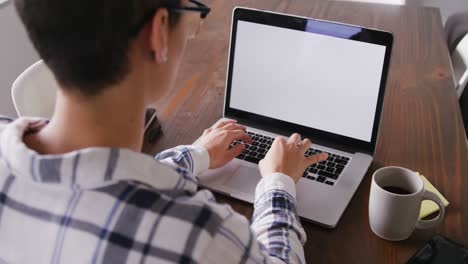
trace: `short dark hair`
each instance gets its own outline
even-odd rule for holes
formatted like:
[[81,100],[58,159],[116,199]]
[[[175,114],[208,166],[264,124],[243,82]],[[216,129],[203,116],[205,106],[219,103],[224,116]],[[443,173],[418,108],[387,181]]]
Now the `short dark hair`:
[[[137,32],[131,32],[142,30],[137,28],[144,18],[152,15],[159,7],[176,7],[180,5],[180,0],[15,0],[16,9],[24,25],[33,44],[40,56],[51,70],[62,87],[77,89],[83,94],[93,96],[106,88],[119,82],[127,75],[130,69],[128,55],[129,47]],[[176,14],[171,14],[170,23],[175,23]]]

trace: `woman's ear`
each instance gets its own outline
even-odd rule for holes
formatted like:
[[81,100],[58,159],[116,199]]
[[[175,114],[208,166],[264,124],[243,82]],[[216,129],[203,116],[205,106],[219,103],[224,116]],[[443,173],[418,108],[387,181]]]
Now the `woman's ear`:
[[150,34],[150,49],[153,51],[150,53],[154,54],[154,60],[159,64],[167,62],[168,58],[168,51],[169,45],[168,47],[169,33],[169,14],[167,8],[159,8],[153,17],[152,24]]

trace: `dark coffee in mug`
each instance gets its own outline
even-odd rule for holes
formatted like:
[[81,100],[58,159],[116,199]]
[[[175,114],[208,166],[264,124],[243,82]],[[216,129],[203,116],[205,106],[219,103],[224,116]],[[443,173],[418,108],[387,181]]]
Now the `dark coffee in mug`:
[[388,187],[383,187],[383,189],[389,192],[396,194],[403,195],[407,195],[413,193],[403,188],[395,186],[386,186]]
[[[372,181],[369,199],[369,223],[372,230],[375,234],[384,239],[394,241],[398,241],[406,239],[411,235],[416,228],[421,229],[429,228],[433,227],[442,221],[445,213],[445,207],[442,201],[436,194],[425,189],[423,179],[413,171],[399,167],[385,167],[376,171],[373,176]],[[439,216],[434,219],[428,220],[419,220],[421,205],[423,200],[432,200],[438,204],[440,211]]]

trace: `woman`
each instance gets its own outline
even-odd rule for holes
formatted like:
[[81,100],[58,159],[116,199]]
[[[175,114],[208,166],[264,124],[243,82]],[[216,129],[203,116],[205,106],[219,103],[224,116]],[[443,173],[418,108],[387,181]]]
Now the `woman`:
[[197,191],[196,175],[209,168],[214,169],[224,165],[242,152],[246,146],[240,144],[229,150],[229,145],[235,140],[251,141],[242,126],[230,121],[206,130],[196,146],[180,146],[166,151],[153,158],[139,153],[142,140],[145,108],[163,95],[172,85],[188,38],[195,34],[201,21],[209,12],[209,8],[196,1],[184,1],[46,0],[16,0],[17,10],[35,47],[60,84],[54,115],[49,122],[33,118],[19,119],[0,128],[0,260],[9,263],[82,263],[91,262],[122,263],[198,263],[305,263],[302,244],[307,239],[295,211],[295,184],[308,166],[327,158],[326,154],[305,158],[304,154],[312,143],[295,133],[289,139],[277,138],[268,154],[260,163],[262,178],[257,187],[253,224],[227,206],[218,204],[210,191]]

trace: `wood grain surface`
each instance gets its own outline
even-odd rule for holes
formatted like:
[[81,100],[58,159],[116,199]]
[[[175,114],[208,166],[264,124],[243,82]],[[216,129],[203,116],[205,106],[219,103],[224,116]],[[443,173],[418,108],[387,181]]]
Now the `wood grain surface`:
[[[220,1],[206,1],[212,8],[212,12],[205,21],[198,36],[189,42],[176,85],[171,92],[157,103],[158,115],[164,132],[156,144],[145,144],[144,152],[152,154],[177,145],[190,144],[208,127],[221,117],[225,85],[231,14],[234,6],[245,6],[377,28],[393,32],[395,40],[388,81],[382,123],[374,162],[356,193],[336,229],[326,229],[313,224],[303,222],[308,238],[305,248],[307,263],[405,263],[433,234],[440,233],[468,247],[468,148],[453,82],[450,61],[439,10],[434,8],[411,6],[392,6],[351,2],[300,0],[236,1],[224,0]],[[368,200],[372,173],[378,168],[390,165],[403,166],[424,174],[450,202],[444,222],[435,229],[416,231],[409,239],[402,242],[389,242],[376,237],[370,229],[368,218]],[[230,204],[234,209],[248,217],[252,215],[252,205],[219,195],[217,200]]]

